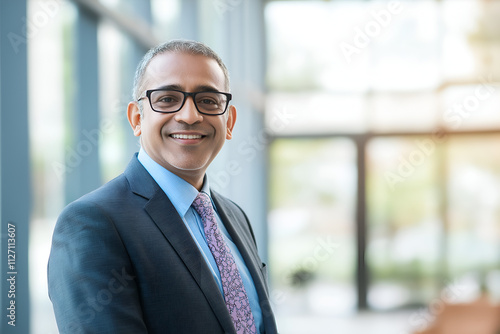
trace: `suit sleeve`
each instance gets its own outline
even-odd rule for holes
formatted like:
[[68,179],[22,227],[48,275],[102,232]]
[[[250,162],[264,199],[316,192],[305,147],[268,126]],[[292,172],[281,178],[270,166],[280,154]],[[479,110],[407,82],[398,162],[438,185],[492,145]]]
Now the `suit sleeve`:
[[134,278],[134,271],[125,248],[112,220],[98,204],[81,201],[77,201],[67,207],[58,219],[54,232],[48,267],[48,275],[49,295],[53,304],[57,323],[61,334],[70,333],[148,333],[143,321],[140,301],[136,282]]

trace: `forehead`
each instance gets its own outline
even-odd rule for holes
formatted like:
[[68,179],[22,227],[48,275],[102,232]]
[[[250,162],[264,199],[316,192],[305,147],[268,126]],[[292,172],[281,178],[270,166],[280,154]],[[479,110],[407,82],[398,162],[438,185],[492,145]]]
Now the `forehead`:
[[224,90],[225,81],[223,72],[216,60],[202,55],[196,55],[185,53],[171,52],[167,52],[155,56],[150,62],[146,70],[144,77],[144,85],[145,89],[152,89],[159,88],[163,86],[176,85],[181,87],[185,90],[190,91],[202,86],[209,86],[221,91]]

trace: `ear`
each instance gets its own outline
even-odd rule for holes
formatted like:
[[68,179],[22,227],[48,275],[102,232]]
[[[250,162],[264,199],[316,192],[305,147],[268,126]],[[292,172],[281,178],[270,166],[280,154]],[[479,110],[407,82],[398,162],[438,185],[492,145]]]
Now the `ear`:
[[237,115],[236,108],[232,105],[230,105],[228,110],[227,113],[228,113],[226,127],[226,139],[228,140],[232,139],[232,133],[236,120]]
[[127,111],[127,115],[129,123],[131,126],[133,130],[134,135],[138,137],[139,136],[141,135],[141,125],[142,117],[140,112],[138,103],[136,102],[131,102],[128,104]]

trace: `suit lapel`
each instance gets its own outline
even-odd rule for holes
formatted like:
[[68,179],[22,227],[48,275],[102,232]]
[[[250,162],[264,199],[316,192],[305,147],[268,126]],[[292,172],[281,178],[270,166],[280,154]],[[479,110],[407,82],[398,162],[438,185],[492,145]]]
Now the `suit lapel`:
[[[252,280],[262,282],[262,274],[260,269],[261,263],[260,259],[256,253],[250,250],[255,249],[253,238],[248,231],[243,229],[247,222],[237,218],[236,215],[230,207],[226,204],[226,200],[216,193],[212,191],[212,197],[218,209],[218,213],[227,230],[242,256],[252,276]],[[267,292],[264,284],[262,284],[262,288]]]
[[144,208],[154,222],[181,259],[205,295],[215,314],[219,320],[226,333],[234,333],[234,327],[223,298],[215,281],[212,274],[187,228],[167,196],[141,164],[134,158],[127,169],[125,173],[130,183],[132,191],[138,195],[148,199],[148,201]]
[[253,279],[259,299],[259,303],[261,307],[264,325],[266,333],[277,333],[276,323],[274,317],[269,298],[269,293],[267,285],[267,278],[261,270],[261,261],[259,256],[256,252],[255,241],[252,233],[247,226],[248,222],[240,210],[235,211],[235,204],[228,205],[229,201],[213,191],[212,197],[218,209],[218,213],[233,241],[238,248]]

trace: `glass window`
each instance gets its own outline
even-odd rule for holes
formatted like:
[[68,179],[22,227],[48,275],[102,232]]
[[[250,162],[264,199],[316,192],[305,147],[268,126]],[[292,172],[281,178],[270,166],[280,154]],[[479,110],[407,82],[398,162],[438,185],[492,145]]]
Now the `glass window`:
[[[132,99],[132,91],[133,75],[131,71],[127,71],[123,69],[135,67],[138,59],[132,43],[119,29],[104,19],[99,26],[99,58],[100,66],[99,70],[100,90],[100,128],[89,132],[91,138],[99,138],[99,153],[103,182],[106,182],[119,175],[129,160],[138,144],[138,139],[132,136],[127,117],[127,105]],[[131,153],[129,145],[133,148]]]
[[[272,147],[270,179],[273,204],[270,212],[271,232],[271,257],[279,268],[293,265],[279,252],[285,248],[275,227],[283,216],[307,226],[310,215],[297,200],[287,207],[277,201],[289,200],[299,188],[305,201],[313,198],[309,187],[294,185],[287,173],[307,164],[318,145],[339,136],[369,138],[367,147],[352,147],[366,152],[367,244],[366,254],[369,308],[386,309],[426,304],[438,295],[441,289],[463,276],[474,275],[469,281],[478,286],[498,280],[500,251],[499,245],[498,172],[498,135],[490,135],[500,129],[500,23],[500,1],[424,1],[270,1],[265,8],[268,44],[266,126],[268,134],[278,139]],[[315,165],[304,172],[304,181],[319,177]],[[329,156],[317,156],[315,164],[334,167]],[[295,251],[307,253],[315,244],[298,242]],[[281,288],[290,289],[275,271],[273,278]],[[295,160],[283,155],[285,151],[303,155]],[[302,289],[304,297],[316,283],[312,279],[310,285]],[[322,140],[302,140],[308,136],[321,136]],[[337,284],[337,276],[331,276],[331,284]],[[307,234],[297,232],[297,241]],[[494,289],[500,297],[500,283]],[[449,135],[443,138],[443,128]]]
[[329,133],[334,132],[343,133],[347,132],[354,133],[362,132],[366,131],[365,116],[366,109],[364,96],[360,94],[336,94],[316,92],[314,93],[303,93],[275,92],[268,95],[266,103],[266,120],[268,132],[274,135],[291,134],[308,134]]
[[[496,18],[500,15],[500,2],[444,1],[425,0],[416,2],[395,2],[375,1],[337,1],[333,2],[283,1],[269,2],[265,10],[268,36],[268,61],[267,82],[272,94],[267,110],[271,115],[276,105],[293,101],[294,106],[289,108],[300,114],[315,116],[304,118],[299,127],[291,125],[284,130],[286,134],[324,132],[370,132],[434,131],[439,125],[454,130],[486,129],[500,126],[500,105],[499,90],[494,78],[500,76],[500,47],[498,42],[500,35]],[[456,103],[467,110],[457,115]],[[474,117],[467,115],[473,111]]]
[[293,140],[281,139],[273,142],[270,149],[271,168],[270,173],[270,206],[269,217],[270,239],[269,252],[272,283],[278,304],[276,310],[283,319],[307,313],[326,314],[338,314],[353,310],[356,305],[356,294],[354,285],[355,257],[355,234],[354,211],[356,186],[355,147],[351,141],[344,139],[301,139]]
[[440,95],[440,100],[442,107],[442,114],[441,123],[443,127],[450,131],[459,131],[483,129],[487,130],[500,128],[500,90],[498,86],[494,84],[492,76],[481,78],[482,83],[477,85],[471,85],[451,86],[444,89]]
[[360,15],[366,11],[367,2],[351,1],[322,2],[314,1],[301,1],[287,2],[275,1],[268,4],[265,11],[266,17],[268,49],[268,83],[270,88],[278,91],[317,90],[347,91],[362,92],[367,90],[369,81],[368,62],[366,57],[361,57],[355,66],[347,66],[346,61],[338,46],[342,40],[352,39],[353,31],[347,31],[344,27],[358,20],[364,20]]
[[439,214],[440,200],[437,175],[437,166],[439,150],[434,141],[425,137],[374,138],[367,147],[367,199],[368,223],[367,261],[370,273],[370,284],[368,298],[370,306],[377,309],[393,308],[411,304],[425,303],[436,291],[436,277],[439,273],[440,246],[442,223]]
[[379,93],[371,95],[368,99],[370,110],[367,114],[369,119],[370,128],[377,132],[412,132],[419,131],[424,132],[436,128],[439,120],[437,111],[436,94],[431,92],[425,93],[418,92],[412,93],[399,92],[397,93]]
[[[29,256],[29,270],[30,302],[32,330],[36,329],[35,333],[58,333],[54,315],[47,291],[47,264],[54,225],[57,217],[64,203],[64,182],[66,174],[70,172],[68,165],[69,135],[66,128],[68,110],[73,107],[70,102],[74,85],[69,74],[71,68],[67,61],[71,51],[67,43],[72,33],[75,14],[74,4],[66,1],[43,6],[39,0],[29,0],[27,22],[36,22],[35,17],[50,14],[50,19],[42,25],[33,25],[33,38],[28,39],[28,86],[29,124],[32,196],[32,209],[30,225]],[[51,13],[47,12],[50,7]]]
[[447,261],[451,277],[458,277],[470,273],[479,275],[478,284],[486,284],[486,275],[491,271],[500,269],[500,155],[495,154],[500,146],[500,135],[495,135],[461,138],[451,138],[448,151],[449,169],[448,175],[449,181],[447,190],[449,201],[448,215],[449,221],[447,229],[448,239],[448,248]]
[[476,80],[481,76],[492,75],[498,79],[500,72],[500,48],[499,44],[500,36],[500,30],[498,25],[500,12],[500,1],[462,1],[444,0],[442,4],[442,24],[444,32],[442,47],[442,70],[446,81]]
[[414,2],[354,1],[319,2],[315,1],[271,2],[266,8],[266,20],[268,28],[269,67],[268,80],[269,86],[275,90],[325,90],[341,92],[356,92],[396,90],[414,90],[431,89],[437,87],[441,80],[440,71],[439,4],[432,0]]

